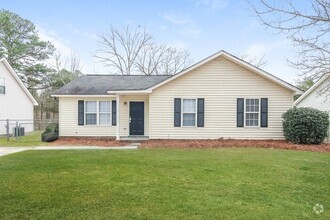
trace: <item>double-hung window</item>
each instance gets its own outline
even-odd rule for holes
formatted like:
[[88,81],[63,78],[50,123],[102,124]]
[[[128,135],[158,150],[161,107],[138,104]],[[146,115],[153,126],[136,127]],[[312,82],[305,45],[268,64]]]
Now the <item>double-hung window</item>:
[[97,101],[87,101],[85,102],[85,106],[86,112],[85,110],[86,118],[85,124],[88,125],[97,125]]
[[185,126],[195,126],[196,124],[196,99],[183,99],[182,102],[182,125]]
[[0,94],[5,94],[5,79],[2,77],[0,77]]
[[85,125],[110,125],[111,123],[111,101],[85,101]]
[[259,125],[259,114],[260,110],[259,99],[245,99],[245,126],[248,127],[258,127]]
[[111,119],[110,110],[110,106],[111,102],[109,101],[99,101],[99,125],[110,125],[110,117]]

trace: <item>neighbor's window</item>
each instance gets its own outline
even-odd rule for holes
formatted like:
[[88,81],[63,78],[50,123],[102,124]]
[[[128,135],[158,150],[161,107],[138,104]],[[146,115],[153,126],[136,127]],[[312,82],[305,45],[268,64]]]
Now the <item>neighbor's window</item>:
[[196,124],[196,99],[183,99],[182,104],[182,125],[185,126],[195,126]]
[[109,101],[99,101],[99,125],[110,125],[110,112],[111,112],[110,110],[110,106],[111,102]]
[[2,77],[0,77],[0,94],[5,94],[5,79]]
[[86,120],[85,124],[88,125],[96,125],[97,123],[97,101],[86,101],[85,103],[86,113],[85,111],[86,115]]
[[259,126],[259,99],[246,99],[245,108],[245,126],[255,127]]

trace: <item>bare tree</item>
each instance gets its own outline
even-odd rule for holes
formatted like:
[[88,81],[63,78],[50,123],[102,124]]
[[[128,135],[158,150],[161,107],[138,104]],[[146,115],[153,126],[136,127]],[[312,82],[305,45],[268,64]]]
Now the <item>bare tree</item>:
[[57,71],[61,71],[62,69],[66,69],[72,73],[79,71],[80,73],[83,67],[83,66],[79,57],[79,56],[72,51],[71,50],[70,57],[66,58],[66,59],[61,56],[63,55],[59,52],[54,53],[53,57],[54,61],[53,68]]
[[172,75],[177,73],[187,68],[192,62],[191,57],[190,59],[190,54],[188,51],[176,49],[171,47],[167,49],[163,59],[160,65],[162,65],[161,66],[160,70],[164,72],[164,74],[168,75]]
[[153,75],[168,74],[172,75],[182,70],[191,64],[190,54],[186,51],[173,48],[166,45],[158,44],[154,41],[150,33],[147,32],[146,29],[139,26],[135,29],[133,29],[128,26],[123,29],[118,29],[111,26],[109,32],[99,35],[99,48],[94,55],[98,59],[113,70],[118,74],[126,75],[137,74]]
[[254,56],[250,54],[244,53],[243,53],[239,55],[239,59],[240,58],[245,61],[259,68],[264,68],[262,67],[266,66],[267,62],[264,58],[265,56],[264,54],[262,57]]
[[[279,1],[259,0],[248,0],[254,12],[262,23],[264,25],[279,34],[283,34],[293,42],[298,58],[295,60],[289,60],[289,63],[301,71],[300,77],[315,81],[319,79],[325,74],[330,72],[330,4],[329,0],[310,0],[304,8],[301,7],[300,1],[284,0]],[[326,93],[330,97],[330,82],[328,85],[321,93]]]
[[136,64],[138,71],[146,75],[173,75],[183,70],[189,66],[193,62],[190,58],[190,53],[184,50],[175,49],[175,48],[164,45],[157,45],[155,44],[150,47],[146,47],[138,57]]
[[81,63],[80,58],[72,51],[71,51],[70,55],[71,56],[65,59],[62,57],[61,53],[58,52],[54,54],[53,58],[54,60],[53,68],[54,68],[56,72],[51,79],[51,84],[57,88],[57,87],[66,85],[68,83],[82,74],[81,69],[82,71],[83,66]]
[[167,49],[166,46],[160,45],[156,45],[154,42],[153,44],[145,46],[141,51],[141,52],[138,56],[136,62],[136,67],[139,72],[144,74],[147,75],[158,74],[159,72],[160,64],[162,63]]
[[130,75],[134,69],[134,67],[137,57],[142,50],[152,44],[152,36],[147,32],[145,28],[141,28],[139,27],[133,30],[128,26],[122,30],[111,26],[108,32],[99,35],[99,43],[100,49],[93,55],[106,65],[116,70],[120,74],[126,75]]

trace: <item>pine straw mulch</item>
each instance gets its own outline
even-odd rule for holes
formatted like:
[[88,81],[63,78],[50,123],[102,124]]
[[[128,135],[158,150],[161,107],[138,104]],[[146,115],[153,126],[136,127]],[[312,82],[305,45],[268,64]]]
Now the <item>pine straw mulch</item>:
[[[297,150],[302,151],[325,152],[330,153],[330,143],[327,144],[325,143],[318,145],[299,145],[291,143],[286,141],[272,140],[242,140],[226,139],[204,140],[164,140],[166,139],[158,140],[153,140],[139,141],[140,144],[139,148],[180,148],[187,149],[218,148],[241,147],[269,148],[274,149],[278,149]],[[133,142],[127,141],[117,141],[111,138],[75,137],[62,137],[48,145],[55,146],[79,146],[102,146],[106,147],[113,146],[126,146],[131,144]],[[132,141],[135,143],[136,141]]]

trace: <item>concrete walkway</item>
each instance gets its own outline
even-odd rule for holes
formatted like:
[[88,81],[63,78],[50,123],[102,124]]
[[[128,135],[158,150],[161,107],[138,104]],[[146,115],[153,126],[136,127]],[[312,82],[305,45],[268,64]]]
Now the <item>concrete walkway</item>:
[[136,149],[139,147],[137,146],[117,146],[111,147],[91,146],[37,146],[35,147],[0,147],[0,157],[6,155],[23,151],[30,150],[125,150]]
[[0,147],[0,157],[6,155],[19,152],[24,151],[32,148],[22,147]]

